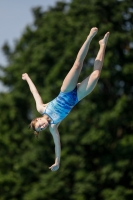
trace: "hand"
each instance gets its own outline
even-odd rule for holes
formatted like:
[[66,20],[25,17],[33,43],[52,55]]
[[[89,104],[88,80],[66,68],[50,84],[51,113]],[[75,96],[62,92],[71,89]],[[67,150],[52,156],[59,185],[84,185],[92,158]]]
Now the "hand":
[[28,76],[27,72],[26,74],[25,72],[23,75],[22,73],[22,78],[23,80],[27,80]]
[[57,171],[59,168],[59,164],[55,164],[57,163],[54,164],[50,167],[48,168],[52,170],[50,171]]

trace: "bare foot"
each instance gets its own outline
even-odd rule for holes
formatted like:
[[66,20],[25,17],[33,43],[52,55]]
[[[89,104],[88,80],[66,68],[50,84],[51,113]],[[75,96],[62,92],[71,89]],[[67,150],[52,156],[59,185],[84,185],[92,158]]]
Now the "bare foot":
[[94,27],[90,30],[90,32],[88,36],[89,38],[93,38],[96,34],[98,30],[98,28]]
[[109,36],[109,34],[111,33],[107,32],[102,40],[99,41],[100,46],[101,45],[105,45],[106,47],[107,43]]

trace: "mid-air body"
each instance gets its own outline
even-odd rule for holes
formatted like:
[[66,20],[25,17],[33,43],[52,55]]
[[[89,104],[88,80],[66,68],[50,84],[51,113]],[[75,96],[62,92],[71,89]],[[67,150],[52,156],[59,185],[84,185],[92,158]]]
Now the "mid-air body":
[[92,73],[85,79],[80,83],[78,83],[78,79],[82,69],[83,63],[88,51],[90,43],[93,38],[96,34],[98,30],[95,26],[94,28],[92,28],[87,38],[79,51],[75,61],[72,67],[66,76],[61,87],[61,89],[59,95],[53,100],[45,104],[43,103],[42,99],[37,90],[34,84],[26,72],[22,75],[22,79],[27,81],[36,103],[36,106],[37,110],[42,116],[35,119],[31,121],[31,126],[35,132],[36,135],[41,131],[46,129],[48,127],[53,137],[55,145],[55,162],[49,169],[53,170],[51,171],[55,171],[59,168],[60,164],[60,157],[61,151],[60,138],[59,134],[58,127],[61,122],[69,113],[74,106],[86,96],[92,92],[98,81],[102,69],[104,58],[105,51],[109,35],[109,32],[106,33],[102,40],[99,41],[100,48],[98,52],[97,56],[94,62],[94,67]]

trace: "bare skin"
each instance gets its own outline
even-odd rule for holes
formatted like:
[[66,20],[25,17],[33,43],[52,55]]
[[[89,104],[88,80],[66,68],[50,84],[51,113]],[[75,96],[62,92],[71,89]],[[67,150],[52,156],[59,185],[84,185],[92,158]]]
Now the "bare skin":
[[100,76],[101,71],[102,69],[104,58],[105,51],[107,43],[109,36],[109,34],[111,33],[107,32],[102,40],[99,41],[100,48],[94,63],[94,68],[92,73],[85,79],[79,84],[78,85],[78,91],[77,89],[78,99],[80,100],[82,99],[89,94],[90,94],[95,87],[97,83]]
[[40,117],[42,118],[37,118],[36,121],[37,121],[36,124],[36,131],[39,132],[46,129],[49,125],[48,120],[44,117]]
[[[78,99],[79,101],[92,92],[92,91],[95,87],[99,79],[103,64],[105,51],[107,43],[109,36],[109,32],[107,32],[103,38],[99,42],[100,47],[96,58],[94,63],[94,67],[92,73],[85,79],[80,83],[78,83],[78,79],[81,71],[82,69],[83,63],[88,51],[90,43],[93,38],[96,34],[98,30],[95,26],[94,28],[92,28],[87,38],[78,53],[75,61],[72,67],[65,78],[61,87],[61,91],[64,92],[69,92],[73,90],[76,86],[77,84],[77,93]],[[53,138],[55,145],[55,163],[50,167],[51,171],[55,171],[59,169],[60,161],[61,147],[60,140],[60,136],[58,131],[58,127],[60,123],[56,124],[50,124],[48,121],[48,116],[45,115],[37,119],[36,126],[36,130],[39,131],[45,130],[48,126]],[[44,110],[48,103],[44,105],[42,99],[37,90],[34,84],[26,72],[25,74],[22,74],[22,79],[27,81],[28,84],[31,92],[32,93],[35,100],[36,104],[37,111],[41,114],[43,114]]]

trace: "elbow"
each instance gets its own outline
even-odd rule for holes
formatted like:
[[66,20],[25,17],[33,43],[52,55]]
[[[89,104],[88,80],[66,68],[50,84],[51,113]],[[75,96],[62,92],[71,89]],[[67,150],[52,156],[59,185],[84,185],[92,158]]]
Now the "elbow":
[[77,58],[74,64],[74,68],[77,70],[81,70],[82,64],[83,66],[83,62],[81,61],[79,61],[81,60]]
[[33,94],[38,93],[37,89],[31,89],[31,91]]

